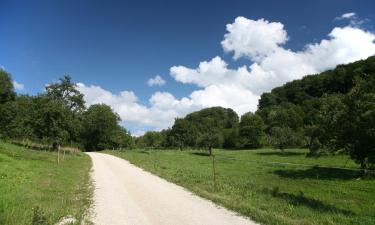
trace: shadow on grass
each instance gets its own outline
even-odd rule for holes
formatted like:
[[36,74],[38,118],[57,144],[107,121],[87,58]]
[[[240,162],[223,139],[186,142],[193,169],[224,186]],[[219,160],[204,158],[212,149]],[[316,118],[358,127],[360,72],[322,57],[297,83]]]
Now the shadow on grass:
[[279,152],[262,152],[256,153],[257,155],[268,156],[279,156],[284,157],[293,156],[297,156],[306,155],[306,153],[300,152],[286,152],[282,153],[281,151]]
[[291,170],[277,170],[273,172],[283,178],[300,179],[307,179],[305,178],[313,179],[317,179],[332,180],[332,179],[345,180],[356,179],[362,176],[360,171],[331,168],[312,167],[312,168],[305,169]]
[[146,151],[138,151],[138,153],[143,154],[150,154],[150,152]]
[[271,195],[271,196],[285,201],[293,205],[304,206],[308,207],[312,209],[324,213],[322,212],[329,213],[338,213],[346,215],[354,215],[356,214],[351,211],[337,208],[334,206],[326,204],[321,201],[314,199],[306,197],[303,192],[301,192],[297,195],[292,193],[280,192],[278,187],[272,189],[266,189],[268,188],[263,189],[263,193]]
[[194,155],[203,156],[207,156],[205,157],[210,156],[210,154],[205,152],[193,152],[190,154]]

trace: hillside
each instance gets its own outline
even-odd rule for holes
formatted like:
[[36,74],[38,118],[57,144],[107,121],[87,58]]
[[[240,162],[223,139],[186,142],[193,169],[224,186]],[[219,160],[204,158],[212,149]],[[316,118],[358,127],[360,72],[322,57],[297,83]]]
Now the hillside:
[[368,80],[371,76],[375,76],[375,56],[371,56],[365,60],[356,61],[356,62],[344,65],[338,65],[335,69],[327,71],[314,75],[308,75],[301,79],[289,82],[280,87],[274,88],[271,92],[262,94],[258,104],[259,110],[261,110],[268,107],[285,103],[291,103],[299,105],[303,103],[304,101],[319,98],[326,94],[346,94],[354,87],[356,79],[361,78]]

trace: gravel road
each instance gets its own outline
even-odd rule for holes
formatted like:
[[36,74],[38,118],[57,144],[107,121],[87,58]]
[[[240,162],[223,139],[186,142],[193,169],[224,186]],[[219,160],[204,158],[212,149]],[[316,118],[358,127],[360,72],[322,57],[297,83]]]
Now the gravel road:
[[94,195],[93,222],[98,225],[167,225],[254,225],[255,223],[228,210],[218,206],[209,201],[199,197],[189,192],[183,188],[158,177],[131,164],[127,161],[111,155],[99,153],[93,153],[91,152],[87,154],[92,158],[93,166],[92,176],[95,187]]

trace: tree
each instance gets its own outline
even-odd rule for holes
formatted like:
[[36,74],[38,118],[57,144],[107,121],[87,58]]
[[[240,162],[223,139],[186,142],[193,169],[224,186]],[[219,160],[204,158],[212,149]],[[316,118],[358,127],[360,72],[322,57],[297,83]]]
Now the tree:
[[45,96],[42,95],[35,98],[34,102],[35,106],[35,114],[32,123],[34,130],[35,135],[38,139],[48,141],[46,142],[52,143],[53,149],[56,150],[58,146],[72,138],[75,128],[75,124],[71,112],[67,108]]
[[148,131],[150,132],[146,132],[143,136],[137,138],[137,147],[144,148],[151,148],[155,149],[162,148],[162,146],[164,142],[164,138],[165,138],[161,132],[153,131]]
[[33,124],[35,121],[36,116],[35,112],[39,109],[35,105],[35,99],[36,98],[24,95],[20,95],[15,97],[15,101],[10,101],[0,105],[0,128],[1,126],[0,132],[4,137],[11,138],[21,139],[26,138],[35,138],[35,133]]
[[113,137],[118,130],[118,123],[120,119],[118,115],[111,110],[110,106],[103,104],[97,104],[89,107],[83,114],[83,127],[82,136],[84,145],[86,150],[91,151],[100,150],[108,148],[114,148]]
[[111,141],[114,148],[116,149],[120,149],[133,147],[133,139],[132,137],[126,129],[118,125],[113,134],[111,137]]
[[222,147],[224,140],[223,134],[222,130],[218,127],[216,123],[217,121],[215,119],[211,118],[206,118],[202,121],[202,125],[204,125],[204,130],[201,130],[198,137],[198,145],[201,147],[207,148],[209,156],[210,155],[212,155],[212,148],[218,148]]
[[217,147],[221,147],[221,146],[223,142],[223,136],[221,130],[216,127],[212,121],[208,122],[206,122],[206,126],[207,126],[204,132],[200,134],[198,142],[199,144],[199,146],[204,147],[208,149],[208,153],[211,157],[212,153],[212,148]]
[[297,141],[297,137],[295,133],[291,128],[287,127],[273,127],[271,130],[271,142],[273,146],[279,149],[284,153],[284,150],[285,148],[293,146]]
[[340,129],[341,129],[342,117],[346,112],[346,107],[343,101],[345,95],[339,94],[334,94],[330,95],[324,95],[320,100],[321,103],[316,122],[313,127],[312,125],[309,131],[310,137],[311,153],[315,152],[318,146],[315,145],[320,145],[319,147],[330,151],[334,151],[342,147],[339,147],[338,137]]
[[59,79],[59,82],[51,84],[47,86],[46,87],[46,93],[48,97],[59,103],[64,105],[70,110],[75,113],[80,112],[81,112],[85,109],[83,95],[77,88],[77,85],[71,82],[71,77],[68,75],[66,75]]
[[0,104],[2,104],[6,102],[14,100],[15,96],[15,94],[12,80],[10,74],[5,71],[2,69],[0,69]]
[[185,119],[177,118],[179,119],[176,119],[173,126],[168,135],[168,141],[172,147],[177,147],[181,150],[185,147],[189,146],[191,147],[196,146],[197,135],[198,133],[196,127],[190,122]]
[[241,116],[241,120],[239,124],[239,138],[240,146],[243,148],[256,148],[260,146],[261,144],[261,138],[263,137],[264,133],[263,128],[264,130],[264,123],[261,117],[250,112],[248,112]]
[[347,107],[347,112],[342,113],[339,134],[339,139],[336,146],[339,148],[343,147],[356,162],[360,164],[362,169],[366,171],[370,168],[375,168],[375,89],[375,79],[374,74],[370,75],[365,74],[363,78],[358,78],[356,79],[354,88],[349,92],[344,101]]

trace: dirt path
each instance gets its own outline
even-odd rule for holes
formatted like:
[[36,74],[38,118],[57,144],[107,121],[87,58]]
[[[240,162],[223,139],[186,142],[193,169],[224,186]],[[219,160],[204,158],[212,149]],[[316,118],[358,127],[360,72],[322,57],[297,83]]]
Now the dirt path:
[[150,224],[157,225],[233,225],[254,225],[255,223],[214,204],[209,201],[196,196],[181,187],[162,179],[131,164],[127,161],[111,155],[99,153],[88,153],[93,162],[93,172],[92,176],[95,183],[94,200],[94,209],[93,222],[98,225],[146,225]]

